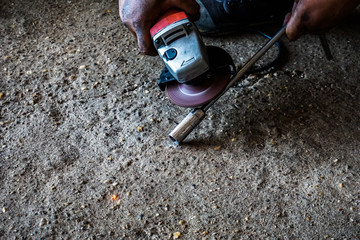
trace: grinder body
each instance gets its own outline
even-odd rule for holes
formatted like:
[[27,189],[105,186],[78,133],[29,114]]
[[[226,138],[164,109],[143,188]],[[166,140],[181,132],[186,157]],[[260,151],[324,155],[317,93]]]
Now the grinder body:
[[171,75],[180,83],[186,83],[200,76],[209,70],[209,61],[205,45],[195,25],[190,21],[184,12],[175,10],[171,10],[160,18],[156,24],[151,28],[150,33],[158,53]]

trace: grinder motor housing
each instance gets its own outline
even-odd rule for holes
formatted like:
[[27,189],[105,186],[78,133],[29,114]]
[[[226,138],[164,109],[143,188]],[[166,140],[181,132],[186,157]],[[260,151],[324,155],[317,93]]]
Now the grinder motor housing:
[[154,45],[168,70],[173,77],[180,83],[185,83],[190,81],[203,74],[209,70],[209,61],[205,45],[196,27],[188,18],[184,11],[170,10],[160,18],[158,22],[151,28],[150,33],[154,43]]

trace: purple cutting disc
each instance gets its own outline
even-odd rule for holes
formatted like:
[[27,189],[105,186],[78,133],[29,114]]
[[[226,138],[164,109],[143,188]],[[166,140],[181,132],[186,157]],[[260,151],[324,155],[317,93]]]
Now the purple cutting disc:
[[186,107],[194,107],[203,105],[209,102],[224,90],[230,80],[231,73],[229,68],[224,68],[224,69],[213,74],[212,78],[204,78],[204,81],[200,84],[195,85],[175,82],[172,82],[167,85],[166,93],[170,100],[170,101],[179,106]]

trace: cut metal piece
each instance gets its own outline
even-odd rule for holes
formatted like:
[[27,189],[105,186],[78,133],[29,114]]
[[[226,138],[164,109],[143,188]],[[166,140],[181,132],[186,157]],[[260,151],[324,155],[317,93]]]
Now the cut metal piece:
[[171,132],[169,136],[171,140],[178,144],[199,124],[205,116],[205,112],[201,109],[194,109],[193,111],[189,113],[177,127]]

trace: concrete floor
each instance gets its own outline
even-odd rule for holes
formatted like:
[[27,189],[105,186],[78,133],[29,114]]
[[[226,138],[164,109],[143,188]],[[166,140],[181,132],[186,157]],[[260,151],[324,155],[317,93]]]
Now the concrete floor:
[[[174,239],[180,235],[180,239],[360,239],[360,93],[359,74],[360,40],[360,10],[328,33],[327,37],[334,57],[333,61],[326,60],[318,38],[314,36],[305,36],[295,42],[282,41],[288,50],[289,54],[286,64],[275,72],[248,76],[231,89],[209,112],[201,124],[181,146],[174,146],[166,136],[190,110],[174,106],[157,87],[156,82],[163,65],[159,58],[139,55],[134,39],[122,25],[118,16],[116,1],[23,1],[0,1],[0,208],[0,239]],[[238,65],[242,64],[264,43],[262,38],[250,34],[239,34],[231,37],[205,38],[206,43],[222,47],[232,55]]]

